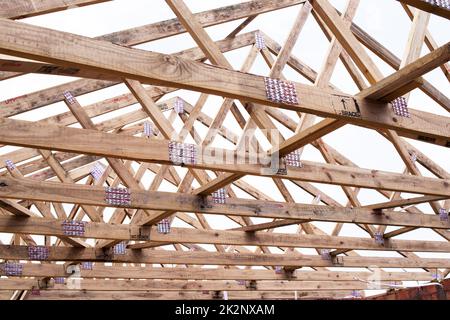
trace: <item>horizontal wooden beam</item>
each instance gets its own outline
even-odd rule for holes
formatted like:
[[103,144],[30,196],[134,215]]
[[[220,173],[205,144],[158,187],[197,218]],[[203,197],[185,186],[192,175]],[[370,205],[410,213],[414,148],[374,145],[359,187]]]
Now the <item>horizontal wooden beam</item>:
[[[131,195],[131,204],[127,207],[144,209],[169,210],[188,212],[198,212],[212,214],[222,214],[266,218],[278,218],[296,220],[347,222],[382,225],[425,227],[444,229],[450,228],[448,222],[440,220],[437,215],[419,214],[405,214],[400,212],[388,211],[380,212],[375,210],[360,208],[345,208],[326,206],[268,201],[226,198],[226,204],[215,204],[210,197],[205,197],[188,194],[184,194],[156,191],[145,191],[130,189]],[[8,177],[0,177],[0,197],[69,203],[74,203],[101,206],[112,206],[105,202],[105,188],[84,185],[34,181],[27,179],[19,179]]]
[[[196,252],[157,250],[130,250],[124,254],[114,255],[110,249],[105,249],[58,247],[48,247],[48,257],[45,261],[101,261],[131,263],[164,264],[222,265],[247,266],[282,266],[290,268],[311,267],[366,267],[371,265],[383,268],[450,268],[450,259],[426,258],[411,258],[384,257],[338,256],[329,261],[317,255],[300,255],[296,253],[280,254],[238,253]],[[28,246],[0,245],[0,258],[8,260],[31,260],[28,254]]]
[[[378,244],[371,238],[365,238],[319,235],[300,235],[284,233],[271,233],[263,232],[251,233],[240,231],[202,230],[183,228],[172,228],[170,233],[164,234],[158,233],[156,228],[142,227],[132,225],[97,223],[85,223],[84,233],[79,235],[80,238],[90,238],[120,240],[149,240],[151,241],[128,245],[129,249],[141,249],[154,246],[160,243],[182,243],[205,244],[236,245],[263,246],[303,248],[323,248],[364,250],[434,252],[450,252],[450,242],[403,240],[386,239],[384,244]],[[36,218],[26,218],[11,216],[0,216],[0,232],[54,236],[68,236],[64,232],[62,221]]]
[[[42,290],[39,295],[32,295],[28,294],[24,300],[118,300],[190,300],[224,300],[224,292],[206,292],[190,291],[178,292],[156,291],[143,292],[123,291],[84,291],[74,290],[64,291],[60,290],[56,291]],[[281,299],[285,300],[322,298],[329,299],[333,298],[335,299],[347,297],[352,299],[351,292],[347,291],[324,291],[318,292],[304,291],[294,292],[296,291],[278,292],[250,291],[246,292],[232,291],[227,294],[227,299],[232,300],[268,300]]]
[[[183,268],[179,267],[171,268],[167,267],[163,268],[133,266],[129,265],[125,266],[105,266],[100,263],[94,263],[91,271],[80,267],[80,278],[108,278],[139,279],[200,280],[278,280],[301,281],[352,281],[356,278],[367,281],[374,278],[374,273],[370,272],[342,271],[312,271],[294,270],[291,272],[284,271],[277,273],[272,270],[238,269],[206,268]],[[22,277],[68,277],[72,275],[71,270],[67,271],[67,266],[56,264],[48,264],[22,263]],[[425,281],[429,281],[433,280],[432,274],[427,272],[380,272],[375,276],[381,281],[406,281],[410,280]],[[0,275],[5,275],[2,268],[0,268]]]
[[[70,91],[73,96],[81,95],[103,89],[120,83],[120,81],[101,81],[97,80],[81,79],[31,93],[5,100],[0,102],[0,116],[5,117],[10,117],[16,115],[58,102],[63,101],[65,97],[61,94],[65,91]],[[221,40],[216,42],[217,46],[224,52],[233,50],[250,45],[254,42],[254,32],[249,32],[244,34],[238,35],[234,38]],[[192,60],[200,60],[205,57],[199,48],[191,48],[174,54]],[[105,102],[108,106],[129,101],[130,104],[138,102],[131,93],[116,97],[112,99],[106,99]],[[151,89],[153,98],[161,95],[165,93],[174,91],[174,89],[153,86]],[[71,69],[72,76],[76,76],[82,72],[80,68]],[[63,71],[68,68],[55,67]],[[12,69],[13,65],[8,68]]]
[[[195,164],[185,164],[188,167],[262,176],[277,176],[281,178],[296,180],[304,180],[325,183],[364,187],[391,190],[442,196],[450,196],[450,181],[425,177],[419,177],[380,171],[325,164],[321,164],[304,161],[302,168],[287,167],[287,175],[274,175],[269,168],[270,164],[261,164],[261,157],[255,165],[250,163],[248,156],[234,151],[215,148],[203,148],[197,147],[197,159]],[[2,118],[0,122],[0,143],[28,147],[96,155],[167,164],[173,164],[169,157],[169,142],[164,140],[150,140],[137,137],[107,133],[92,130],[63,127]],[[267,155],[258,155],[263,157],[263,161],[271,161]]]
[[370,290],[374,286],[365,282],[355,280],[351,281],[287,281],[283,280],[279,281],[275,280],[269,281],[254,281],[245,284],[241,284],[236,281],[210,280],[197,281],[177,280],[121,280],[111,279],[107,280],[97,279],[84,279],[76,280],[76,288],[74,288],[74,281],[71,281],[67,284],[56,284],[52,281],[45,282],[35,279],[27,279],[10,278],[6,279],[0,279],[0,290],[29,290],[33,287],[38,288],[41,286],[43,290],[56,291],[64,290],[109,291],[202,291],[291,291],[300,291],[359,290]]
[[[122,47],[89,38],[29,25],[14,21],[0,19],[0,26],[4,31],[0,36],[0,52],[67,66],[83,68],[156,85],[168,86],[198,91],[302,112],[312,113],[320,116],[341,119],[353,124],[378,126],[403,132],[414,137],[426,136],[430,142],[446,146],[448,138],[447,121],[441,117],[416,110],[411,110],[411,118],[396,117],[387,103],[377,103],[351,97],[341,93],[294,83],[300,103],[296,104],[274,102],[267,98],[263,77],[220,68],[168,55]],[[359,117],[349,117],[345,112],[350,110],[358,113]],[[19,45],[17,40],[26,37]],[[60,50],[50,50],[56,45]]]
[[[380,211],[361,208],[345,208],[316,205],[230,198],[226,198],[226,204],[216,204],[208,197],[185,194],[156,191],[146,191],[131,189],[131,203],[128,207],[140,209],[169,210],[185,212],[198,212],[210,214],[222,214],[264,218],[277,218],[295,220],[341,222],[401,226],[426,227],[440,229],[449,229],[449,222],[441,221],[437,215],[405,213],[390,211]],[[72,184],[33,181],[29,179],[19,179],[8,177],[0,177],[0,197],[69,203],[74,203],[99,206],[112,206],[105,202],[105,189],[100,187]]]

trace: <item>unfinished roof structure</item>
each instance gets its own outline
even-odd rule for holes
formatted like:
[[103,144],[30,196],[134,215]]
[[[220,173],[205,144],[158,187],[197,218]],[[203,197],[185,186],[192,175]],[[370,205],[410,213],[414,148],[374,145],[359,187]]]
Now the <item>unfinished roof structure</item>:
[[[0,299],[272,299],[359,298],[388,289],[439,281],[450,273],[450,175],[447,171],[450,157],[449,40],[450,1],[442,0],[392,0],[376,1],[396,8],[407,23],[403,53],[394,53],[354,21],[361,0],[341,1],[342,9],[329,0],[248,0],[197,12],[184,0],[147,1],[148,10],[163,5],[177,17],[94,37],[44,27],[30,20],[100,6],[105,16],[115,0],[0,0],[0,91],[0,150]],[[296,54],[314,43],[301,43],[308,23],[316,27],[326,44],[320,54],[320,66],[310,66]],[[445,42],[437,41],[428,26],[432,18],[447,27]],[[431,71],[446,79],[442,88],[424,76]],[[266,15],[273,15],[273,23],[264,27],[252,27]],[[418,92],[429,100],[416,104],[409,97]],[[277,13],[288,11],[292,20],[276,21]],[[54,82],[38,90],[32,89],[44,78]],[[220,29],[224,37],[213,40],[210,28]],[[365,153],[370,156],[372,165],[358,166]],[[268,34],[276,28],[285,39],[275,39]],[[12,95],[7,84],[20,88],[21,95]],[[356,91],[350,94],[343,82],[350,80]],[[383,171],[385,161],[402,165]],[[335,68],[346,75],[332,81]],[[18,86],[20,79],[28,79],[27,86]],[[168,43],[174,52],[163,51]]]

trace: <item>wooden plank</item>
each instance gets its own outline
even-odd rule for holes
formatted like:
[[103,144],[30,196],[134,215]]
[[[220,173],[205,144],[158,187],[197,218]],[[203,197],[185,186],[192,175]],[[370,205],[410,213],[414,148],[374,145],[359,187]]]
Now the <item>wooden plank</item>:
[[[159,243],[185,243],[231,245],[270,246],[278,247],[325,248],[364,250],[396,251],[445,252],[450,251],[450,242],[432,241],[397,240],[391,239],[387,240],[384,245],[377,244],[373,239],[350,237],[341,237],[322,235],[303,235],[280,233],[271,233],[263,232],[250,234],[242,231],[201,230],[181,228],[172,228],[169,234],[160,234],[154,229],[136,227],[132,225],[115,225],[96,223],[85,223],[85,233],[79,238],[94,238],[120,240],[133,240],[133,236],[140,233],[149,238],[150,242],[139,243],[128,245],[129,249],[141,249],[154,246]],[[38,219],[40,218],[20,218],[9,216],[0,216],[0,232],[60,236],[65,236],[61,221]]]
[[[202,149],[198,147],[196,164],[186,164],[187,167],[216,170],[262,176],[266,175],[295,180],[307,180],[316,182],[373,188],[378,188],[382,185],[385,190],[405,191],[433,195],[446,196],[450,194],[450,183],[443,179],[436,179],[425,177],[415,177],[401,174],[342,166],[316,163],[304,161],[303,168],[287,167],[287,175],[274,175],[270,173],[264,173],[264,168],[268,168],[268,165],[261,165],[262,160],[268,162],[267,155],[259,155],[259,163],[251,164],[247,156],[234,151],[215,148]],[[0,142],[13,145],[97,155],[149,162],[157,162],[165,164],[171,164],[168,149],[169,142],[160,140],[148,140],[137,137],[127,136],[90,130],[37,124],[19,120],[0,119]]]
[[[375,210],[360,208],[344,208],[316,205],[278,202],[232,198],[227,198],[226,204],[215,204],[208,198],[187,194],[180,194],[158,191],[143,191],[131,189],[131,205],[126,207],[135,208],[207,213],[212,214],[223,214],[267,218],[279,218],[295,220],[354,222],[382,225],[426,227],[444,229],[449,228],[449,222],[441,221],[437,215],[421,214],[407,214],[391,211],[385,211],[380,214]],[[100,206],[109,206],[104,199],[104,187],[44,182],[6,177],[1,177],[0,182],[5,185],[0,188],[0,197],[25,199],[93,205]]]
[[[223,292],[210,292],[206,293],[194,292],[175,292],[153,291],[146,292],[114,291],[104,292],[106,291],[75,291],[41,291],[41,296],[34,296],[30,295],[26,296],[25,300],[214,300],[223,300]],[[349,297],[350,295],[349,291],[299,292],[296,295],[294,291],[288,292],[266,292],[262,291],[250,292],[244,292],[234,291],[227,294],[229,300],[269,300],[280,299],[285,300],[322,298],[327,299]]]
[[401,199],[388,201],[386,202],[363,206],[364,208],[373,209],[386,209],[399,207],[403,207],[412,205],[417,204],[433,201],[437,201],[445,199],[447,198],[445,198],[430,196],[425,196],[421,197],[411,198],[405,199]]
[[[102,249],[61,247],[48,247],[49,253],[47,261],[103,261],[133,263],[146,263],[210,265],[260,266],[283,266],[291,268],[308,267],[365,267],[369,265],[375,265],[382,268],[450,268],[450,259],[426,258],[416,258],[412,259],[392,257],[359,257],[340,256],[331,260],[325,260],[316,255],[282,254],[233,253],[172,251],[160,250],[143,250],[128,252],[122,255],[111,255]],[[9,260],[30,260],[28,254],[28,246],[0,245],[0,257]]]
[[[253,281],[251,286],[247,284],[242,285],[234,281],[207,280],[203,281],[169,280],[118,280],[114,279],[108,280],[80,279],[77,283],[77,290],[96,291],[205,291],[203,290],[213,291],[299,291],[360,290],[370,290],[370,285],[364,282],[358,281],[323,281],[319,282],[311,281]],[[39,286],[39,282],[34,279],[0,279],[0,286],[1,290],[25,290]],[[61,284],[56,284],[50,282],[45,290],[51,291],[74,290],[73,285]]]
[[[339,271],[314,271],[294,270],[291,272],[286,272],[276,273],[272,270],[240,269],[229,269],[225,271],[220,268],[194,268],[168,267],[162,268],[133,266],[129,265],[125,266],[105,266],[100,263],[95,263],[92,270],[80,269],[80,276],[83,278],[103,278],[142,279],[197,280],[278,280],[301,281],[353,281],[356,277],[362,280],[368,280],[373,279],[375,273],[369,272]],[[22,277],[68,277],[71,273],[67,273],[65,265],[47,264],[22,263]],[[425,281],[430,281],[433,279],[431,274],[426,272],[384,272],[379,274],[379,281],[406,281],[410,280]]]
[[[97,70],[120,76],[158,85],[167,85],[240,99],[302,112],[312,113],[322,116],[344,119],[349,122],[361,125],[367,123],[405,132],[417,138],[424,136],[429,137],[428,141],[443,145],[447,144],[448,132],[444,118],[411,109],[411,118],[405,119],[393,116],[393,112],[389,111],[388,104],[377,104],[379,110],[371,103],[361,99],[355,102],[352,97],[338,93],[327,92],[305,85],[295,84],[300,101],[299,105],[271,102],[266,96],[263,77],[227,70],[166,55],[121,47],[87,38],[2,19],[0,25],[6,32],[0,36],[1,52],[67,65],[84,67],[93,70]],[[345,108],[356,108],[356,102],[361,112],[361,117],[349,117],[340,113],[344,109],[341,99],[349,100]],[[32,39],[18,45],[16,40],[22,37],[24,33],[28,35],[33,34]],[[52,41],[39,41],[43,35],[47,35]],[[54,46],[66,49],[55,51],[49,49]],[[41,44],[38,48],[32,44],[36,42]],[[183,72],[183,77],[178,76],[178,72]],[[140,65],[139,61],[146,61]],[[77,51],[77,56],[72,55]]]
[[[92,92],[118,84],[120,82],[98,81],[90,80],[86,79],[82,79],[35,92],[18,97],[13,98],[0,102],[0,115],[3,117],[8,117],[32,110],[58,102],[63,101],[64,97],[61,93],[65,91],[70,91],[74,96],[78,96],[84,94]],[[254,40],[254,32],[244,34],[236,36],[236,38],[218,41],[217,44],[221,50],[226,51],[237,49],[244,46],[250,45]],[[204,54],[197,48],[193,48],[174,54],[193,60],[200,60],[204,58]],[[172,91],[165,88],[155,88],[154,86],[152,96],[154,98],[164,93]],[[126,98],[122,95],[110,100],[108,104],[116,104]],[[132,100],[136,101],[133,96]]]
[[1,199],[0,202],[0,207],[17,216],[27,217],[31,217],[36,216],[36,214],[28,209],[13,201],[6,199]]

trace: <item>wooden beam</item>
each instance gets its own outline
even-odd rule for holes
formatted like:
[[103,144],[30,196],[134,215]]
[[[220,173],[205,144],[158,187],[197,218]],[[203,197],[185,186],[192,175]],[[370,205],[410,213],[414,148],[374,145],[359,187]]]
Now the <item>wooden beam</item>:
[[313,0],[311,3],[315,11],[326,24],[331,31],[339,41],[345,50],[349,53],[360,70],[370,82],[376,82],[379,78],[383,78],[383,76],[375,65],[371,60],[368,54],[358,42],[356,38],[349,32],[345,32],[349,29],[346,24],[340,17],[333,6],[328,1],[322,0]]
[[432,3],[428,1],[420,0],[396,0],[398,1],[411,6],[415,7],[419,9],[442,17],[448,19],[450,19],[450,9],[435,3]]
[[[118,84],[121,82],[102,81],[98,81],[83,79],[37,91],[32,93],[9,99],[0,102],[0,116],[4,117],[8,117],[32,110],[58,102],[63,101],[64,97],[61,93],[69,90],[75,96],[77,96],[92,92]],[[254,31],[236,36],[236,38],[223,40],[216,42],[220,50],[227,51],[234,50],[252,44],[254,40]],[[174,55],[194,60],[200,60],[204,58],[204,54],[196,47],[176,53]],[[136,103],[136,99],[130,95],[122,95],[110,100],[108,104],[115,104],[125,102],[121,99],[127,100],[126,96],[132,103]],[[170,92],[174,90],[160,87],[154,87],[151,94],[154,99],[164,93]],[[8,67],[13,69],[13,66]]]
[[[318,255],[277,254],[231,253],[205,252],[187,252],[159,250],[134,250],[121,255],[112,255],[109,250],[88,248],[54,247],[47,247],[49,253],[47,261],[102,261],[132,263],[144,263],[152,264],[156,263],[169,264],[219,265],[252,266],[283,266],[292,268],[307,267],[366,267],[371,264],[383,268],[450,268],[450,259],[426,258],[416,258],[412,259],[392,257],[360,257],[339,256],[327,261]],[[0,245],[0,257],[9,260],[30,260],[27,246]]]
[[[172,280],[120,280],[80,279],[77,283],[78,288],[75,290],[96,291],[202,291],[206,290],[211,291],[305,291],[356,290],[371,290],[370,284],[358,280],[348,281],[323,281],[319,282],[311,281],[253,281],[243,285],[235,281],[212,280],[200,281]],[[35,287],[43,286],[42,289],[50,291],[70,290],[74,290],[73,285],[63,284],[56,284],[52,281],[45,284],[35,279],[0,279],[0,288],[3,290],[26,290]]]
[[[118,300],[189,300],[223,300],[224,296],[223,292],[191,292],[187,291],[183,292],[176,292],[154,291],[144,292],[122,291],[65,291],[50,291],[42,290],[39,296],[35,295],[27,295],[24,300]],[[280,299],[285,300],[322,298],[323,299],[331,299],[342,298],[351,296],[351,292],[347,291],[326,291],[320,292],[300,291],[296,294],[294,291],[282,292],[266,292],[262,291],[248,292],[231,291],[227,294],[228,300],[269,300]],[[11,296],[10,292],[6,291]]]
[[[356,277],[362,280],[368,280],[373,279],[375,273],[371,272],[337,271],[314,271],[294,270],[291,272],[286,272],[276,273],[272,270],[240,269],[229,269],[225,271],[218,268],[194,268],[169,267],[162,268],[133,266],[129,265],[125,266],[106,266],[96,262],[91,270],[80,269],[80,274],[81,278],[95,278],[150,279],[185,280],[276,280],[303,281],[353,281]],[[72,274],[66,271],[66,266],[54,264],[46,264],[22,263],[22,277],[68,277]],[[406,281],[410,280],[425,281],[430,281],[433,279],[431,274],[426,272],[384,272],[379,274],[379,281]],[[0,269],[0,274],[4,274],[1,268]]]
[[[429,137],[428,141],[442,145],[447,145],[448,133],[445,129],[447,119],[411,109],[411,118],[405,119],[395,116],[386,103],[377,104],[378,110],[373,104],[362,99],[355,101],[352,97],[315,88],[299,84],[295,84],[300,103],[299,105],[272,102],[266,96],[263,77],[228,70],[190,61],[172,56],[117,46],[88,38],[7,20],[1,18],[0,26],[5,32],[0,35],[0,52],[71,66],[75,66],[108,73],[152,84],[172,86],[235,98],[272,106],[329,117],[343,119],[349,122],[361,125],[368,122],[372,125],[402,131],[417,138],[424,136]],[[355,109],[359,106],[361,117],[349,117],[341,113],[344,109],[341,99],[346,101],[346,108]],[[18,45],[16,41],[26,34],[28,40]],[[65,49],[56,51],[49,48],[56,46]],[[39,40],[44,35],[53,41]],[[183,77],[178,76],[179,71],[184,73]],[[38,47],[32,44],[41,43]]]
[[21,73],[33,73],[49,75],[70,76],[75,76],[82,78],[87,78],[119,82],[120,78],[106,74],[102,73],[94,72],[88,70],[84,70],[76,68],[64,67],[60,67],[55,65],[29,61],[16,60],[8,59],[0,59],[0,70],[3,71]]
[[[267,156],[259,155],[259,163],[251,164],[247,156],[233,151],[214,148],[197,148],[197,163],[185,165],[192,168],[217,170],[254,175],[265,175],[296,180],[307,180],[316,182],[373,188],[379,188],[381,184],[384,189],[443,196],[449,196],[450,183],[446,180],[423,177],[417,177],[400,174],[341,166],[315,163],[304,161],[303,168],[287,167],[287,175],[274,175],[270,173],[265,173],[263,169],[269,167],[261,161],[267,161]],[[37,124],[19,120],[0,119],[0,142],[5,144],[98,155],[134,160],[167,164],[174,164],[170,161],[169,154],[168,141],[143,139],[138,137],[127,136],[90,130]]]
[[0,208],[4,209],[13,214],[17,216],[27,217],[31,217],[36,216],[36,214],[28,209],[17,203],[13,201],[6,199],[1,199],[0,202]]
[[[160,234],[154,229],[146,228],[130,225],[91,223],[85,223],[85,233],[79,238],[89,238],[123,240],[133,240],[134,236],[140,234],[144,237],[148,237],[151,242],[146,242],[128,245],[129,249],[141,249],[155,246],[159,243],[185,243],[229,245],[272,246],[277,247],[326,248],[343,249],[392,251],[445,252],[450,251],[450,242],[430,241],[396,240],[392,239],[386,240],[384,245],[378,244],[372,239],[349,237],[341,237],[322,235],[306,235],[271,233],[264,232],[248,234],[248,232],[240,231],[202,230],[180,228],[172,228],[169,234]],[[0,216],[0,232],[43,235],[52,236],[66,236],[60,221],[39,219],[40,218],[19,218],[11,216]]]
[[[279,218],[295,220],[348,222],[383,225],[426,227],[444,229],[450,228],[448,222],[441,221],[437,215],[419,214],[408,214],[391,211],[385,211],[380,214],[375,210],[360,208],[343,208],[326,206],[268,201],[227,198],[226,204],[214,204],[209,197],[205,197],[186,194],[180,194],[158,191],[143,191],[131,189],[131,205],[127,206],[133,208],[180,211],[185,212],[198,212],[212,214],[223,214],[265,218]],[[103,187],[35,181],[24,179],[18,179],[7,177],[0,177],[0,197],[38,200],[68,203],[75,203],[99,206],[111,206],[105,202],[105,192]]]
[[428,196],[424,196],[422,197],[418,197],[405,199],[401,199],[388,201],[386,202],[363,206],[364,208],[373,209],[386,209],[399,207],[403,207],[418,204],[433,201],[437,201],[442,200],[447,198]]

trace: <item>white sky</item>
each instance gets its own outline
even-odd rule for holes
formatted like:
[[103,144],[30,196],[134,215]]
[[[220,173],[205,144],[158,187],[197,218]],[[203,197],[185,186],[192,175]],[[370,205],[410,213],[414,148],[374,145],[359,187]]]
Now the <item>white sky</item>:
[[[92,37],[176,17],[163,0],[118,0],[100,4],[21,20],[33,24]],[[326,136],[324,140],[361,167],[402,173],[404,169],[404,165],[393,146],[375,131],[348,125]],[[362,0],[354,21],[376,39],[401,58],[406,44],[410,27],[410,20],[398,2],[393,0]],[[319,71],[329,43],[311,15],[301,33],[293,52],[298,57],[315,70]],[[243,32],[260,29],[282,45],[287,36],[300,7],[296,6],[258,16]],[[0,101],[73,80],[73,78],[41,75],[28,75],[0,82]],[[166,53],[178,52],[196,45],[188,33],[138,46],[139,48]],[[446,170],[450,171],[450,149],[412,140],[408,140]],[[413,90],[409,104],[411,108],[448,116],[447,112],[419,90]],[[429,29],[438,45],[442,45],[450,40],[450,21],[432,15],[429,24]],[[352,94],[359,92],[339,60],[332,78],[332,83],[343,91]],[[230,0],[184,0],[193,13],[241,2]],[[79,101],[85,105],[126,92],[126,86],[121,85],[79,97]],[[35,121],[67,110],[63,103],[58,103],[37,111],[27,113],[14,118]],[[246,181],[251,183],[276,200],[283,201],[282,197],[270,179],[246,176]],[[440,70],[436,69],[424,77],[446,95],[450,97],[450,86]],[[243,20],[206,28],[211,37],[216,40],[222,39]],[[415,239],[438,240],[443,239],[433,232],[422,229],[402,235],[399,239]],[[338,186],[314,184],[343,205],[347,202],[345,195]],[[249,47],[225,54],[233,66],[238,69],[249,51]],[[362,190],[358,198],[363,205],[386,200],[372,190]],[[312,197],[287,181],[287,186],[296,200],[301,203],[311,203]],[[202,111],[213,117],[219,108],[221,99],[217,97],[211,97]],[[346,224],[340,235],[368,237],[359,227]],[[228,219],[217,217],[208,217],[213,228],[229,228],[234,226]],[[262,58],[258,57],[250,73],[267,75],[268,69]],[[307,146],[302,159],[324,162],[319,152]],[[287,66],[283,73],[289,80],[311,84]],[[394,70],[370,53],[386,77]],[[178,94],[191,103],[195,104],[198,93],[184,91]],[[232,118],[228,115],[225,125],[239,134],[240,129]],[[399,256],[396,252],[357,252],[364,255]],[[347,0],[332,0],[332,4],[343,12]],[[327,233],[333,229],[334,223],[315,223]],[[427,213],[433,213],[429,205],[419,205],[420,209]],[[280,228],[278,232],[295,232],[295,227]],[[197,124],[196,127],[203,137],[206,132],[205,128]],[[161,190],[176,191],[173,187],[166,183]],[[427,257],[437,256],[450,257],[448,254],[423,254]],[[428,171],[419,165],[422,175],[432,176]],[[214,145],[230,148],[221,141],[216,141]],[[0,235],[2,241],[7,242],[9,237],[5,235]],[[306,249],[300,252],[314,254],[314,250]],[[175,124],[177,129],[182,128],[179,118]],[[134,106],[123,110],[127,112],[140,107]],[[1,154],[12,148],[0,148]],[[424,45],[422,55],[429,52]],[[234,189],[239,196],[246,196],[241,192]],[[145,185],[151,183],[149,178]]]

